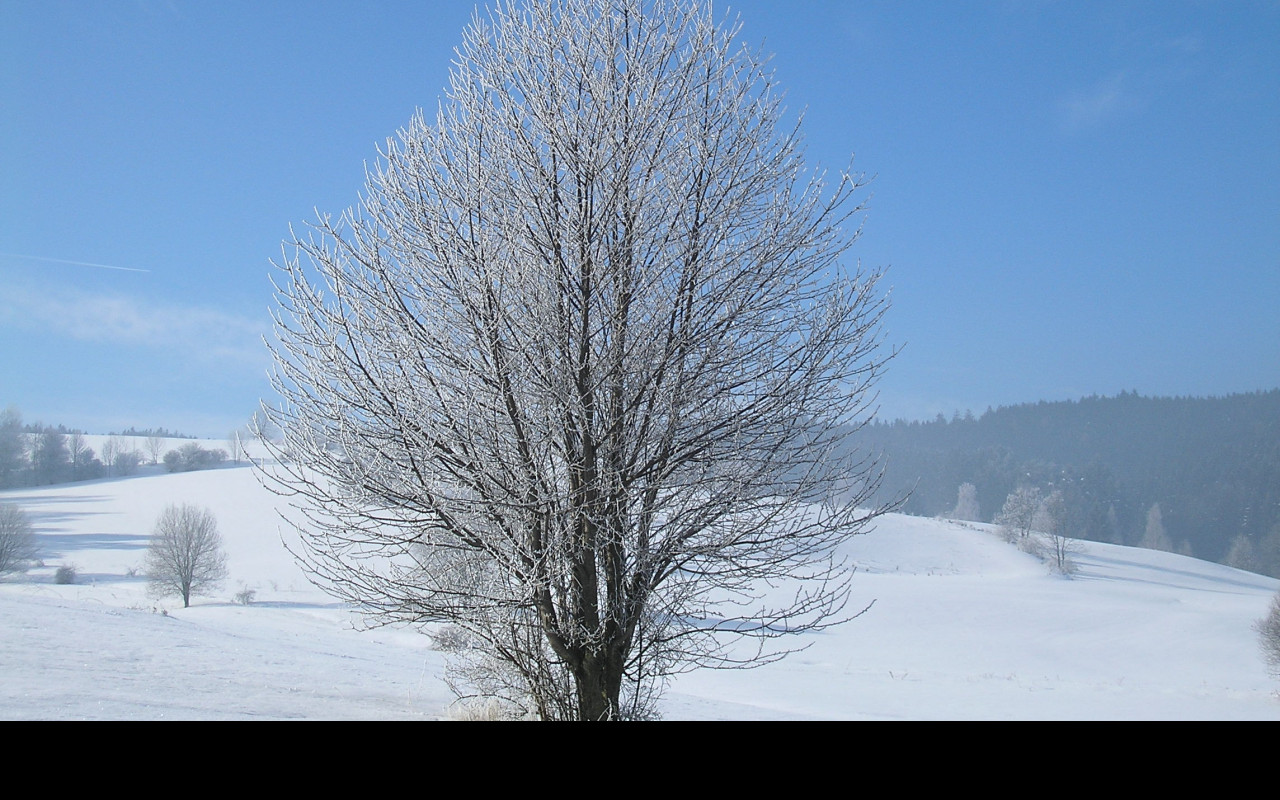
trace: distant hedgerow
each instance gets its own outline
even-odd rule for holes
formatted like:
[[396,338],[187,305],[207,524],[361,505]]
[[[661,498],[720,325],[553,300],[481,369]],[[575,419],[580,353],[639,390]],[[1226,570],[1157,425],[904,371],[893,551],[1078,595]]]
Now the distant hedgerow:
[[163,461],[168,472],[182,472],[206,469],[218,466],[227,459],[227,453],[220,449],[206,450],[194,442],[190,442],[175,450],[171,450],[165,454]]

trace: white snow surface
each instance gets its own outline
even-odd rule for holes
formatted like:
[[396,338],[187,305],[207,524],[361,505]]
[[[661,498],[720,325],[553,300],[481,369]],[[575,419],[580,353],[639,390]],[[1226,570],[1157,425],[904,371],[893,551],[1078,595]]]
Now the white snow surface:
[[[1054,576],[1040,561],[999,540],[991,526],[891,515],[846,547],[856,565],[851,606],[870,608],[847,624],[794,641],[808,648],[761,669],[689,672],[674,679],[660,704],[664,718],[700,720],[1171,719],[1280,720],[1280,682],[1268,675],[1252,625],[1265,614],[1279,581],[1175,554],[1081,541],[1075,578]],[[0,581],[0,719],[446,719],[456,715],[442,677],[445,660],[419,629],[363,626],[360,616],[311,585],[286,548],[292,536],[277,516],[288,502],[261,487],[251,467],[241,464],[200,472],[165,475],[160,467],[144,467],[137,477],[0,492],[0,501],[19,504],[30,515],[42,548],[43,565]],[[142,568],[149,535],[163,506],[183,501],[210,507],[218,518],[231,577],[220,590],[183,609],[179,597],[149,598]],[[76,567],[76,584],[55,585],[53,574],[62,564]],[[232,601],[246,587],[257,595],[249,606]]]

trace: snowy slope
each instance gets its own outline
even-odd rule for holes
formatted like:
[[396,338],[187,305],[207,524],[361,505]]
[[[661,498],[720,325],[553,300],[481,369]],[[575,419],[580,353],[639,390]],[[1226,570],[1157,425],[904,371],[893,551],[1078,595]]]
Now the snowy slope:
[[[1251,625],[1264,614],[1278,581],[1177,555],[1083,542],[1076,579],[1053,576],[1037,560],[1002,542],[989,527],[893,515],[847,546],[856,565],[853,603],[871,608],[849,624],[808,638],[806,651],[757,670],[689,673],[676,678],[664,699],[664,716],[678,719],[1280,719],[1279,682],[1267,676]],[[32,518],[44,550],[44,565],[0,584],[0,719],[432,719],[446,717],[451,696],[439,678],[444,661],[423,635],[405,629],[356,630],[360,619],[309,584],[284,547],[277,512],[285,502],[260,487],[249,467],[170,475],[164,474],[0,493],[0,501],[19,503]],[[193,502],[213,509],[226,544],[231,578],[222,590],[185,610],[177,598],[150,599],[140,573],[148,536],[160,509],[172,502]],[[53,572],[62,564],[74,564],[80,577],[75,585],[54,585]],[[257,592],[253,605],[236,605],[231,598],[245,587]]]

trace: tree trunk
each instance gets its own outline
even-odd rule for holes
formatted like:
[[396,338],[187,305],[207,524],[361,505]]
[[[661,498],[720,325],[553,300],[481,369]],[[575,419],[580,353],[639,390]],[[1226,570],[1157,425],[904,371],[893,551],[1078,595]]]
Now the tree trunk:
[[620,719],[620,692],[622,673],[621,659],[607,655],[588,654],[583,660],[581,667],[574,671],[579,713],[579,720],[584,721],[606,721]]

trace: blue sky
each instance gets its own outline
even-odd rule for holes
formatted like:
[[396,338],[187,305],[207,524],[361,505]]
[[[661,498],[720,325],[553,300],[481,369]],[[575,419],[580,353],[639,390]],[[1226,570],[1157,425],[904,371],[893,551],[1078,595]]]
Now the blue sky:
[[[726,5],[742,15],[744,39],[776,54],[773,63],[793,111],[803,110],[810,162],[837,170],[848,163],[875,176],[862,239],[851,252],[867,266],[888,266],[893,304],[885,323],[890,342],[906,345],[881,385],[882,415],[919,418],[996,405],[1132,391],[1160,395],[1213,395],[1280,387],[1280,2],[1165,2],[1010,0],[983,2],[741,2]],[[474,2],[372,2],[0,1],[0,406],[16,405],[26,418],[94,431],[155,426],[220,437],[249,418],[267,385],[271,267],[290,226],[355,203],[376,146],[440,96]]]

